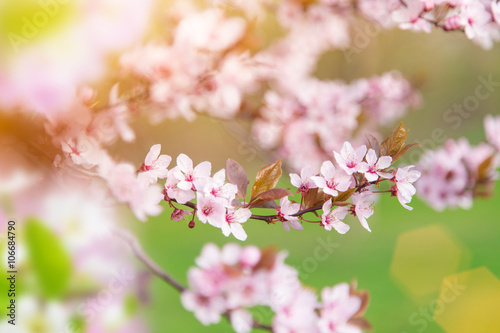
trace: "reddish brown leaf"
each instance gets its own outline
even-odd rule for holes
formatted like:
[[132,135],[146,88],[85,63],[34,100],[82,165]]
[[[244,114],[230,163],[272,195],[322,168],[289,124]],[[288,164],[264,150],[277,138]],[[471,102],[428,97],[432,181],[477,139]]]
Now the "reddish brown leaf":
[[487,158],[479,165],[477,173],[478,179],[478,181],[480,181],[488,179],[493,169],[493,163],[495,160],[495,155],[493,154]]
[[293,195],[288,189],[280,188],[275,188],[261,193],[254,197],[254,198],[250,203],[252,207],[256,204],[262,203],[262,202],[278,200],[284,197],[291,195]]
[[368,136],[366,136],[369,143],[370,148],[374,149],[375,153],[376,151],[377,156],[380,156],[380,144],[378,140],[373,135],[369,134],[366,135]]
[[282,163],[280,159],[274,163],[268,165],[259,170],[256,176],[255,182],[252,188],[251,197],[250,202],[254,200],[256,196],[275,187],[281,177],[282,171],[281,167]]
[[264,208],[275,209],[279,207],[276,203],[275,201],[259,201],[251,204],[251,208]]
[[227,177],[229,182],[236,185],[238,189],[237,196],[245,201],[246,197],[247,189],[249,182],[247,175],[243,167],[238,163],[235,160],[229,159],[226,162],[226,169],[225,167]]
[[389,156],[394,157],[404,146],[408,132],[404,125],[402,121],[392,132],[390,136],[380,144],[380,152],[381,156]]
[[339,192],[339,195],[334,198],[333,197],[333,201],[341,202],[346,201],[355,193],[356,189],[356,188],[348,189],[348,190],[344,192]]
[[412,143],[414,144],[409,144],[407,145],[403,148],[396,154],[393,156],[392,157],[392,163],[399,159],[402,156],[406,153],[409,148],[416,145],[421,146],[419,143]]
[[318,206],[323,204],[326,200],[325,194],[323,192],[319,192],[319,188],[312,188],[303,196],[304,200],[303,201],[303,209],[306,209]]
[[274,266],[276,259],[277,252],[275,248],[273,247],[265,247],[261,252],[261,256],[260,260],[255,267],[256,271],[258,269],[271,270]]
[[357,318],[352,318],[348,320],[348,323],[354,326],[356,326],[362,329],[363,330],[371,330],[373,329],[370,323],[364,318],[360,317],[355,317]]

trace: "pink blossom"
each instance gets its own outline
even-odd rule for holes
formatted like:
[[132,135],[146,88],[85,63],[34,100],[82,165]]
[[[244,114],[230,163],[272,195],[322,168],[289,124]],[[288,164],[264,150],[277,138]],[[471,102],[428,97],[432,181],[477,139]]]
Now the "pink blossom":
[[250,312],[246,310],[242,309],[238,309],[230,312],[230,321],[233,328],[236,333],[250,333],[252,329],[253,325],[253,318]]
[[333,228],[341,234],[345,234],[350,228],[348,225],[341,221],[347,214],[349,210],[347,207],[337,207],[333,210],[331,210],[332,204],[332,200],[330,199],[324,203],[322,208],[323,210],[322,220],[321,222],[325,229],[329,231]]
[[422,171],[422,176],[416,184],[419,196],[425,200],[430,206],[439,211],[443,210],[447,207],[456,207],[469,208],[472,204],[472,194],[467,189],[469,186],[468,166],[463,163],[463,155],[470,153],[470,146],[467,140],[460,140],[457,142],[453,140],[448,140],[443,147],[423,154],[418,164],[418,169]]
[[128,204],[136,216],[140,221],[145,221],[147,215],[155,216],[159,214],[163,209],[159,206],[159,202],[163,199],[162,191],[160,185],[150,185],[149,178],[144,174],[136,175],[135,169],[131,164],[123,163],[116,164],[113,162],[108,162],[101,165],[99,172],[102,177],[106,180],[109,188],[116,199],[123,203]]
[[424,13],[424,3],[420,0],[405,0],[405,4],[401,6],[398,10],[396,10],[392,13],[392,17],[395,22],[399,23],[399,27],[402,29],[409,29],[417,31],[424,31],[430,34],[431,30],[431,24],[420,16]]
[[205,196],[199,192],[197,198],[197,216],[199,220],[203,223],[210,222],[208,223],[216,227],[221,228],[225,222],[225,211],[224,202],[220,199],[209,196]]
[[312,166],[307,165],[303,167],[301,171],[300,176],[294,173],[290,173],[290,177],[291,183],[294,186],[298,188],[297,193],[300,192],[303,194],[307,192],[310,188],[316,188],[318,187],[311,177],[315,174],[314,173],[311,167]]
[[144,162],[141,167],[145,172],[151,179],[151,183],[156,183],[158,178],[163,179],[168,176],[168,167],[172,159],[169,155],[160,155],[161,147],[160,143],[152,146],[146,157]]
[[243,267],[253,267],[259,262],[261,258],[261,254],[260,250],[256,246],[250,245],[243,248],[240,259],[240,262]]
[[196,197],[195,193],[191,189],[187,190],[181,189],[176,185],[181,181],[174,175],[179,172],[179,167],[176,167],[168,171],[167,178],[164,186],[168,199],[175,199],[178,203],[183,204],[190,201]]
[[310,290],[303,288],[299,288],[291,295],[289,303],[283,304],[279,307],[274,309],[276,314],[273,319],[272,328],[273,326],[273,332],[280,333],[289,333],[293,332],[310,333],[318,333],[317,323],[318,317],[315,311],[318,304],[316,295]]
[[373,149],[369,149],[367,154],[366,154],[365,158],[367,162],[367,171],[365,172],[365,176],[368,181],[372,182],[377,180],[379,176],[385,178],[391,178],[394,176],[390,173],[382,172],[382,171],[390,166],[392,162],[392,158],[389,156],[382,156],[377,159],[376,153]]
[[226,18],[223,11],[218,9],[208,9],[202,12],[191,14],[186,17],[178,24],[175,36],[175,44],[184,46],[185,45],[203,50],[214,51],[222,51],[234,45],[244,34],[246,27],[245,21],[239,17]]
[[[499,152],[500,152],[500,116],[492,117],[494,116],[488,115],[487,115],[484,120],[484,125],[486,136],[487,141]],[[499,3],[499,7],[500,9],[500,5]]]
[[348,190],[351,185],[352,181],[352,177],[342,170],[336,170],[332,162],[330,161],[324,161],[321,167],[321,176],[314,176],[310,179],[315,183],[317,187],[321,188],[325,193],[335,197],[338,195],[338,191],[342,192]]
[[361,329],[348,323],[352,316],[357,313],[361,306],[361,302],[360,298],[350,294],[350,286],[346,283],[342,283],[332,287],[324,287],[321,293],[322,303],[319,321],[320,333],[335,333],[339,332],[362,333]]
[[355,172],[364,172],[367,170],[367,166],[365,162],[362,162],[367,150],[365,145],[360,146],[355,151],[350,143],[346,141],[340,153],[334,152],[335,159],[341,168],[347,172],[347,174],[351,175]]
[[288,231],[290,231],[290,226],[296,230],[303,230],[302,224],[298,221],[298,217],[292,215],[298,212],[300,208],[300,205],[296,203],[291,203],[287,197],[283,197],[280,201],[280,208],[277,208],[277,213],[282,222],[283,227]]
[[221,296],[215,297],[206,297],[193,292],[186,289],[181,295],[181,302],[185,309],[194,312],[196,318],[204,325],[208,325],[216,323],[220,321],[221,316],[226,310],[223,298]]
[[174,172],[174,176],[179,180],[177,187],[184,190],[202,190],[206,182],[208,177],[210,177],[211,167],[211,163],[207,161],[198,164],[194,169],[192,160],[185,154],[180,154],[177,158],[177,163],[178,169]]
[[414,170],[409,170],[415,166],[411,165],[406,167],[400,168],[397,171],[395,177],[397,197],[399,201],[406,209],[410,210],[414,209],[412,207],[405,205],[411,201],[412,197],[416,192],[416,188],[412,185],[421,175],[420,171]]
[[96,140],[81,133],[77,138],[73,139],[69,139],[61,142],[61,147],[66,156],[71,157],[72,161],[77,165],[81,165],[85,168],[89,169],[99,164],[106,158],[107,154],[105,150],[100,146]]
[[[464,27],[466,36],[484,48],[489,49],[493,46],[492,37],[492,14],[486,9],[485,5],[478,1],[466,0],[461,4],[460,9],[461,25]],[[498,30],[496,26],[494,30]]]
[[182,220],[184,216],[184,215],[188,215],[191,214],[191,211],[178,209],[177,208],[172,212],[171,219],[171,220],[178,221]]
[[213,197],[225,199],[226,205],[229,206],[234,199],[238,189],[236,185],[229,183],[225,183],[226,174],[224,169],[217,171],[212,178],[207,178],[206,183],[203,188],[203,193],[207,195],[212,195]]
[[252,214],[250,210],[246,208],[242,208],[236,209],[232,208],[228,208],[225,217],[225,221],[228,223],[223,223],[221,226],[224,235],[227,236],[232,233],[235,238],[242,241],[246,240],[247,236],[241,224],[246,222]]
[[369,191],[365,191],[360,193],[358,192],[353,194],[351,197],[354,204],[354,210],[351,210],[358,218],[362,226],[367,230],[371,232],[368,224],[366,219],[374,214],[373,205],[372,193]]

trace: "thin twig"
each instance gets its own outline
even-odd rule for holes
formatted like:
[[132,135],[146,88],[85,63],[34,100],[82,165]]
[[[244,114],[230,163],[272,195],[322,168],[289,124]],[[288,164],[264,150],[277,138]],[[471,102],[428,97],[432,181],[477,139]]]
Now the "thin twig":
[[170,285],[180,292],[182,292],[187,289],[164,271],[145,253],[137,240],[134,236],[129,233],[122,230],[117,230],[118,235],[127,242],[130,246],[135,256],[148,267],[151,272],[165,281]]

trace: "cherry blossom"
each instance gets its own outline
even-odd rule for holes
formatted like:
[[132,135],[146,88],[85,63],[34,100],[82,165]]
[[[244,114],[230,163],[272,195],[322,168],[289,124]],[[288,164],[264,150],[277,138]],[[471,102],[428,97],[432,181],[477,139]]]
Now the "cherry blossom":
[[292,215],[299,211],[300,205],[296,203],[291,203],[287,197],[283,197],[280,201],[280,206],[277,210],[278,215],[282,220],[282,224],[285,230],[290,231],[290,226],[296,230],[303,230],[302,224],[298,221],[298,217]]
[[174,176],[179,180],[177,187],[184,190],[201,190],[206,183],[208,177],[210,177],[211,169],[211,165],[209,161],[202,162],[193,168],[193,162],[188,156],[184,154],[180,154],[177,158],[177,163],[178,169],[174,172]]
[[405,4],[401,8],[397,10],[392,13],[392,17],[395,22],[399,23],[399,27],[402,29],[411,29],[417,31],[424,31],[430,34],[431,30],[431,26],[429,22],[419,16],[424,12],[425,6],[424,2],[420,0],[404,0]]
[[273,308],[276,313],[273,319],[273,332],[281,333],[298,332],[307,332],[316,333],[318,332],[317,323],[318,318],[315,311],[317,304],[317,296],[310,290],[303,288],[299,288],[291,295],[289,303],[284,304],[277,308]]
[[335,159],[340,167],[345,170],[347,174],[351,175],[355,172],[366,172],[367,168],[367,164],[363,160],[367,151],[365,144],[361,146],[355,150],[350,143],[346,141],[340,153],[334,152]]
[[186,291],[181,294],[181,301],[184,308],[190,311],[194,312],[196,317],[202,324],[207,325],[219,322],[222,314],[225,310],[225,306],[224,301],[222,297],[206,297],[195,293],[190,291]]
[[371,216],[372,216],[374,212],[373,207],[374,202],[373,201],[373,196],[372,192],[368,191],[360,192],[352,194],[352,200],[354,204],[354,209],[350,211],[356,216],[357,216],[362,226],[367,230],[371,232],[368,224],[366,219]]
[[320,313],[319,324],[320,332],[323,333],[350,332],[354,333],[355,332],[361,333],[362,329],[347,322],[360,310],[361,305],[361,301],[359,297],[350,294],[350,286],[346,283],[342,283],[332,287],[325,287],[321,292],[322,303]]
[[181,189],[177,186],[180,181],[175,175],[175,174],[180,172],[179,167],[176,167],[168,171],[167,178],[164,186],[165,188],[166,194],[169,199],[175,199],[178,203],[183,204],[190,201],[196,197],[195,193],[191,189],[187,190]]
[[337,207],[331,211],[332,204],[332,200],[330,199],[323,204],[322,210],[323,210],[322,220],[321,222],[325,229],[329,231],[333,228],[341,234],[345,234],[350,228],[348,225],[341,221],[343,220],[347,214],[349,210],[347,207]]
[[389,156],[382,156],[377,159],[376,153],[373,149],[369,149],[365,157],[367,164],[367,171],[364,173],[367,180],[371,182],[376,181],[379,176],[385,178],[392,178],[393,176],[392,174],[385,172],[381,172],[390,166],[392,162],[392,158]]
[[412,185],[421,175],[420,171],[414,170],[409,170],[415,166],[412,165],[405,167],[398,169],[394,178],[396,189],[395,189],[397,197],[399,201],[406,209],[410,210],[414,209],[412,207],[405,205],[411,201],[412,197],[416,192],[416,188]]
[[107,182],[109,188],[114,196],[117,200],[130,206],[137,218],[142,221],[146,221],[146,215],[150,215],[154,216],[159,214],[162,210],[158,203],[163,199],[160,185],[150,185],[149,177],[144,174],[136,175],[135,169],[132,164],[124,163],[120,163],[116,164],[110,161],[101,165],[99,171],[101,175]]
[[238,190],[236,185],[229,183],[225,182],[226,175],[224,168],[215,173],[212,178],[208,178],[204,187],[203,188],[203,192],[208,195],[212,195],[213,197],[225,199],[227,207],[229,206],[234,199],[236,194]]
[[246,222],[252,214],[250,210],[245,208],[233,209],[235,208],[228,208],[225,216],[225,220],[227,224],[222,223],[221,227],[224,235],[227,236],[232,233],[236,239],[243,241],[246,240],[247,236],[241,224]]
[[337,196],[339,191],[346,191],[351,185],[352,181],[352,177],[342,170],[336,170],[332,162],[330,161],[325,161],[321,167],[321,173],[322,177],[316,176],[311,177],[311,180],[315,183],[316,187],[320,188],[326,193],[332,196]]
[[318,187],[314,181],[313,182],[312,177],[314,174],[313,169],[308,164],[301,169],[300,176],[294,173],[290,173],[290,181],[292,185],[298,188],[297,193],[306,193],[310,188],[314,188]]
[[141,165],[141,169],[151,178],[151,183],[156,183],[159,177],[161,179],[167,178],[168,174],[168,167],[172,159],[169,155],[160,155],[161,147],[160,143],[152,146],[145,159],[145,162]]
[[206,223],[207,221],[212,225],[216,227],[221,228],[225,222],[225,210],[224,203],[221,199],[209,196],[205,196],[199,192],[197,195],[197,216],[202,223]]

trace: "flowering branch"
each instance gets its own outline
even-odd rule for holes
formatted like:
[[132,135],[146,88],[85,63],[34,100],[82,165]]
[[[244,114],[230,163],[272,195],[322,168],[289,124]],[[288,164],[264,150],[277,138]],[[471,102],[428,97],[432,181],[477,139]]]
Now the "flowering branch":
[[[159,267],[160,266],[146,254],[139,243],[136,237],[129,233],[120,229],[114,230],[118,235],[121,238],[129,245],[137,259],[147,266],[150,271],[155,275],[163,280],[172,287],[182,293],[188,289],[178,282],[163,270]],[[272,327],[261,323],[254,319],[252,319],[252,327],[254,328],[271,331],[272,332]],[[230,312],[226,312],[222,315],[229,320],[227,321],[231,321]]]

